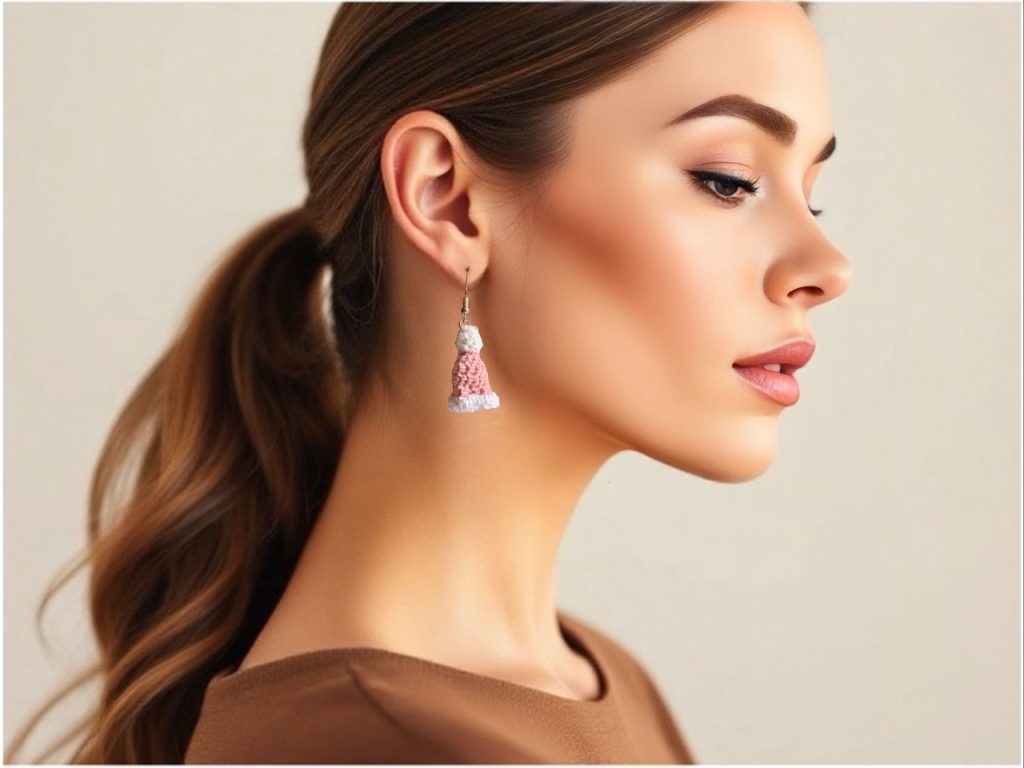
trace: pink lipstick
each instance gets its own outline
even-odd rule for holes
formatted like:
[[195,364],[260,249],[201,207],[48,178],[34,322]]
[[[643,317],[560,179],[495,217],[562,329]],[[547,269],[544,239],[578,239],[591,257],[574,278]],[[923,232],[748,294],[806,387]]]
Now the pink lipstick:
[[792,374],[807,363],[811,357],[815,348],[814,341],[801,338],[781,345],[773,349],[736,361],[733,365],[734,370],[748,383],[773,400],[783,405],[793,405],[798,401],[800,394],[798,383]]

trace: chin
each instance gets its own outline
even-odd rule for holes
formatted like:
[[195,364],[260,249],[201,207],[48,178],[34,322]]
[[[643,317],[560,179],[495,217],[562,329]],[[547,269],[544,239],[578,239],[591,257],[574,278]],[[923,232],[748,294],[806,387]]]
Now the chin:
[[746,457],[739,457],[735,462],[710,467],[704,472],[695,473],[704,478],[718,482],[735,484],[749,481],[755,479],[765,473],[771,465],[774,455],[764,460],[752,460]]
[[771,466],[777,453],[778,441],[778,419],[773,416],[765,419],[759,428],[751,429],[749,423],[713,430],[708,437],[690,434],[687,445],[670,447],[666,450],[644,451],[647,455],[663,463],[699,477],[722,483],[739,483],[753,480],[765,473]]
[[752,480],[764,474],[771,466],[777,454],[777,420],[773,416],[770,428],[747,436],[732,446],[732,450],[724,453],[720,460],[710,465],[708,474],[702,476],[724,483],[738,483]]

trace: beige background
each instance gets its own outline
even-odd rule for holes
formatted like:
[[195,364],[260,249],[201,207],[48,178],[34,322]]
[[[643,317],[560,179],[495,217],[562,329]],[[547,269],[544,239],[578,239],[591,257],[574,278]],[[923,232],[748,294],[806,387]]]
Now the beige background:
[[[634,453],[618,456],[596,476],[567,532],[559,566],[559,602],[624,641],[654,672],[700,762],[1020,762],[1019,293],[1020,267],[1019,4],[817,4],[813,16],[829,58],[838,148],[811,197],[824,227],[855,264],[855,281],[846,296],[811,313],[819,350],[801,377],[802,401],[782,415],[780,451],[772,469],[752,483],[730,486],[694,478]],[[221,249],[263,217],[302,199],[299,129],[314,66],[334,5],[14,5],[4,6],[4,265],[5,293],[4,722],[8,736],[26,713],[92,650],[81,577],[52,603],[44,625],[55,652],[47,656],[33,629],[33,611],[46,582],[84,542],[85,493],[93,462],[117,409],[168,338]],[[77,711],[68,706],[39,734],[45,737]]]

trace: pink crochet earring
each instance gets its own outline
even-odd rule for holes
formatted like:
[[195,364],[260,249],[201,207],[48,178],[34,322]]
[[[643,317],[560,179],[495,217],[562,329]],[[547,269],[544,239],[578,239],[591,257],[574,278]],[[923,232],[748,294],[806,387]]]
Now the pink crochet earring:
[[478,328],[465,322],[469,311],[468,298],[468,285],[469,267],[466,267],[466,283],[456,341],[457,357],[452,369],[452,390],[448,400],[448,409],[454,412],[468,412],[499,407],[499,396],[490,389],[487,371],[479,353],[483,345]]

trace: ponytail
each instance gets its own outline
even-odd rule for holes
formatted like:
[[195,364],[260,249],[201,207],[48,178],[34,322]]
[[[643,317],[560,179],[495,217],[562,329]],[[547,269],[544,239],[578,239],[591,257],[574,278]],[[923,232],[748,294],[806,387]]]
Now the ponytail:
[[[89,501],[88,542],[80,562],[46,590],[36,621],[53,593],[83,565],[90,562],[90,610],[101,660],[72,683],[74,688],[99,673],[104,681],[98,705],[73,731],[86,733],[70,762],[108,763],[181,762],[211,674],[241,659],[277,601],[329,489],[342,446],[344,384],[325,306],[327,268],[304,206],[270,218],[233,247],[207,281],[176,337],[134,390],[108,434],[92,478]],[[61,690],[13,738],[5,759],[19,750],[32,727],[67,690]],[[69,739],[67,735],[38,759],[45,759]]]

